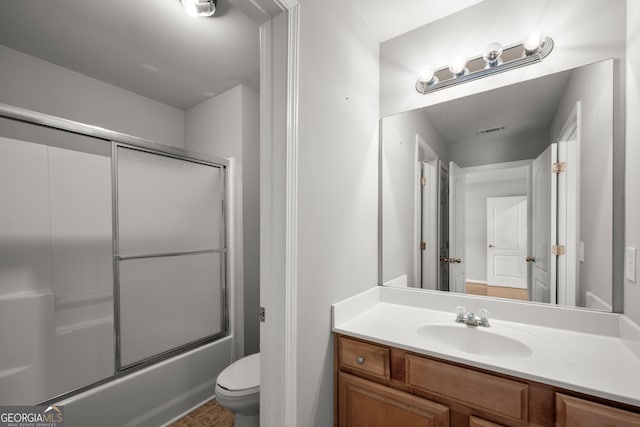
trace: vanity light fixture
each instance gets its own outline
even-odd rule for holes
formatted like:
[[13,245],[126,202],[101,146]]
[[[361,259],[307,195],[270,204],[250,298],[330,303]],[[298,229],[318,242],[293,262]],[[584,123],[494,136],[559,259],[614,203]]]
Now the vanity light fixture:
[[467,59],[456,59],[449,65],[438,68],[426,67],[421,71],[415,84],[416,91],[423,94],[491,75],[539,62],[551,53],[554,46],[553,40],[547,36],[542,36],[538,33],[534,33],[521,42],[503,47],[500,43],[492,43],[487,46],[484,53]]
[[179,0],[186,10],[189,15],[195,17],[211,17],[215,13],[217,4],[217,0]]

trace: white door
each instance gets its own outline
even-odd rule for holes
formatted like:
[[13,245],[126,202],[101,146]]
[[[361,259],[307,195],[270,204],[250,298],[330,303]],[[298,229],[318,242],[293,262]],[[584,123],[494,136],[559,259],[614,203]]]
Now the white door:
[[527,196],[514,196],[512,197],[503,197],[487,198],[487,279],[489,285],[527,289],[527,264],[526,260],[527,254]]
[[465,171],[453,162],[450,162],[449,177],[449,189],[450,193],[449,206],[449,241],[450,245],[449,250],[449,268],[450,290],[454,292],[465,293],[466,289],[465,258],[465,231],[464,227],[465,221],[465,188],[466,184]]
[[532,167],[532,261],[531,300],[538,302],[556,303],[556,282],[555,267],[555,261],[552,267],[551,245],[555,240],[556,217],[555,210],[556,191],[555,176],[552,172],[552,165],[556,144],[552,144],[539,156],[534,161]]
[[434,165],[426,162],[422,162],[421,167],[422,173],[421,177],[422,187],[422,198],[421,236],[421,240],[424,244],[421,254],[421,288],[437,290],[438,258],[438,244],[437,240],[438,230],[438,220],[437,216],[438,208],[438,180],[437,159]]

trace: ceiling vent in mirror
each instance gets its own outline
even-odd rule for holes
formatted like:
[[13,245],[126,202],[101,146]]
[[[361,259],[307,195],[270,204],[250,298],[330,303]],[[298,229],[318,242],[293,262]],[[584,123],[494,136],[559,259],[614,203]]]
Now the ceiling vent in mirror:
[[479,130],[477,132],[478,135],[484,135],[496,133],[504,131],[507,129],[507,126],[497,126],[489,128],[485,129]]
[[217,0],[179,0],[189,15],[195,17],[211,17],[215,13],[217,4]]
[[466,59],[457,58],[452,64],[437,68],[427,67],[419,72],[415,87],[417,92],[424,94],[480,78],[539,62],[551,53],[555,42],[549,37],[543,37],[537,33],[531,35],[523,41],[503,47],[500,43],[492,43],[488,45],[483,53]]

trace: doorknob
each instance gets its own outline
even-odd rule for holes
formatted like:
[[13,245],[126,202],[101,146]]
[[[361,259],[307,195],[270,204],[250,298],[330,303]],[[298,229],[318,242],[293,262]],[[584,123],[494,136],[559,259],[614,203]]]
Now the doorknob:
[[488,245],[489,248],[493,248],[494,246],[491,244]]
[[449,263],[460,263],[462,262],[460,258],[449,258]]
[[535,262],[535,258],[531,256],[527,256],[526,258],[526,262]]
[[445,257],[440,257],[440,262],[445,263],[449,263],[450,261],[450,259]]

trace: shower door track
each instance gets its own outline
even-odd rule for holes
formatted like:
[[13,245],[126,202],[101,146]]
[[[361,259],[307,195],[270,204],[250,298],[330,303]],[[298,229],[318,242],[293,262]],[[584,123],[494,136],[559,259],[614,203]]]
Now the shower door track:
[[[228,336],[229,328],[227,257],[228,237],[226,232],[227,222],[226,206],[227,186],[226,174],[230,164],[229,160],[210,155],[158,144],[148,140],[96,126],[6,104],[0,102],[0,117],[66,132],[90,137],[111,143],[112,179],[112,206],[114,258],[114,333],[115,372],[111,376],[60,394],[38,404],[49,405],[110,382],[136,371]],[[122,256],[117,254],[118,241],[117,206],[117,178],[116,151],[118,147],[127,148],[220,168],[225,171],[223,186],[225,190],[223,200],[224,204],[222,226],[224,232],[223,239],[224,247],[219,249]],[[124,366],[121,365],[119,318],[119,282],[118,261],[125,260],[203,254],[207,253],[221,253],[225,261],[221,263],[222,287],[222,331],[176,347]]]
[[96,126],[22,108],[2,103],[0,103],[0,117],[6,118],[77,134],[92,137],[106,141],[121,143],[148,150],[161,154],[189,159],[201,163],[228,168],[230,162],[226,159],[210,155],[172,147],[160,145],[149,140],[114,131]]

